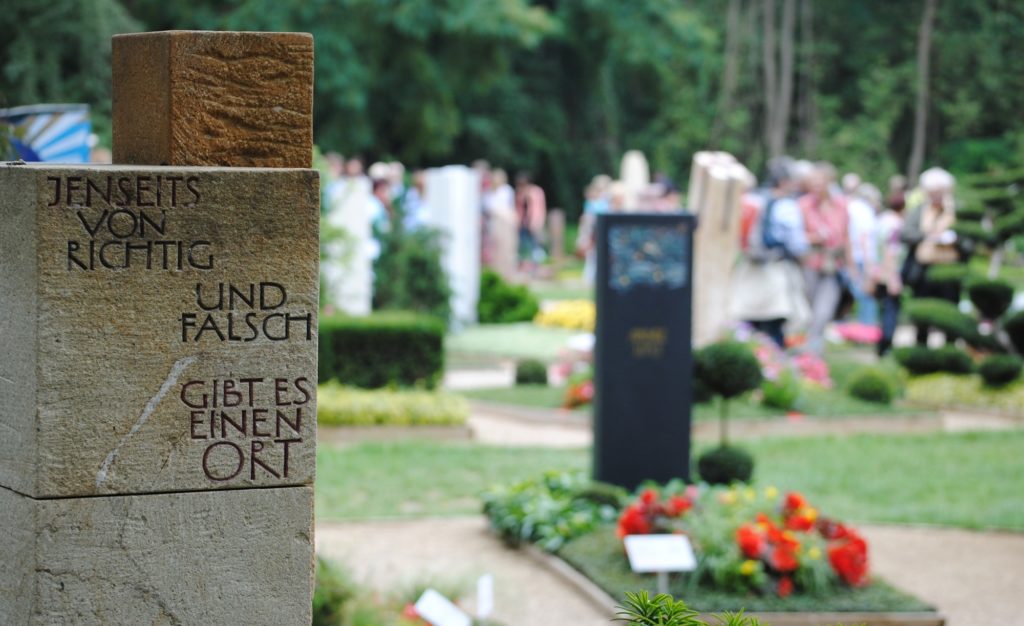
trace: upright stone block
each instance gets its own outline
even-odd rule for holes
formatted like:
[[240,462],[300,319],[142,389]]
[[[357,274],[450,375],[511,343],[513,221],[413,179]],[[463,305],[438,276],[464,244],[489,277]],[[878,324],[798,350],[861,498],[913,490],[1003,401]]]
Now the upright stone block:
[[479,298],[481,249],[480,245],[481,225],[480,176],[474,169],[459,165],[453,165],[426,171],[425,202],[428,208],[428,219],[430,224],[444,232],[442,265],[448,275],[452,291],[451,301],[452,317],[457,327],[477,322],[477,305]]
[[0,366],[0,563],[0,624],[103,623],[261,623],[308,624],[312,565],[312,487],[315,463],[319,197],[316,173],[311,170],[177,167],[2,165],[0,174],[0,340],[6,352]]
[[689,478],[692,359],[691,342],[692,253],[695,219],[687,214],[599,214],[597,222],[597,259],[595,353],[595,388],[593,466],[595,479],[632,489],[645,480],[665,482],[674,478]]
[[310,34],[292,33],[168,31],[114,36],[112,43],[113,93],[113,158],[115,163],[162,165],[207,165],[251,167],[311,167],[312,151],[313,40]]

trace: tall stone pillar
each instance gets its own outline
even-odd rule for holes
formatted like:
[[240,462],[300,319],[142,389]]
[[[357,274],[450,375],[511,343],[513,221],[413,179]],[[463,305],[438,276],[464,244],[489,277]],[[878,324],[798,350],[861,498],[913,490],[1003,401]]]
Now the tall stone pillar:
[[313,581],[313,491],[316,427],[319,196],[317,174],[310,169],[312,40],[308,35],[239,33],[151,33],[114,37],[114,153],[121,162],[112,166],[0,164],[0,341],[6,348],[0,363],[0,587],[0,624],[309,624]]

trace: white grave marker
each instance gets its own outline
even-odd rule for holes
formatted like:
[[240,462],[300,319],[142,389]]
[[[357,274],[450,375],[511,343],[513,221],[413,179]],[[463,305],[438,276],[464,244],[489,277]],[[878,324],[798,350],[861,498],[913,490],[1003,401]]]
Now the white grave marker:
[[691,543],[686,536],[673,534],[652,534],[650,535],[627,535],[624,540],[625,546],[632,571],[639,573],[656,573],[658,577],[658,593],[668,593],[667,573],[672,572],[688,572],[696,569],[697,563]]
[[426,589],[414,606],[418,615],[429,622],[433,626],[471,626],[472,621],[470,617],[439,592],[433,589]]

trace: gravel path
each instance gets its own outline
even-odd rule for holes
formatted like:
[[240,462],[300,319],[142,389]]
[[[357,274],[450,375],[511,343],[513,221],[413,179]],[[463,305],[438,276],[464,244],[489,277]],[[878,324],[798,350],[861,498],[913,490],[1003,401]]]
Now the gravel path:
[[[417,581],[454,581],[471,591],[476,578],[488,572],[495,577],[495,618],[510,626],[608,626],[609,618],[560,579],[539,566],[522,553],[508,549],[487,531],[484,518],[475,517],[319,524],[317,528],[318,553],[349,566],[358,579],[375,588],[384,590]],[[871,547],[872,570],[895,585],[935,605],[948,617],[947,626],[1011,625],[1024,623],[1024,534],[984,533],[950,529],[884,526],[862,526]],[[463,607],[473,611],[472,596],[463,600]]]

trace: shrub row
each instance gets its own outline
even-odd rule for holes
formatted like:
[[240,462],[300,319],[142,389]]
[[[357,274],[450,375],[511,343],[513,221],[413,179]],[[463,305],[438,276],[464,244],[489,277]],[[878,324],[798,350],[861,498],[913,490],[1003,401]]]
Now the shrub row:
[[333,380],[348,385],[365,388],[378,388],[388,386],[434,388],[443,375],[445,326],[443,322],[430,316],[399,312],[385,312],[363,317],[330,316],[321,318],[319,328],[319,379],[321,383]]
[[468,420],[469,410],[467,402],[460,396],[445,393],[410,390],[365,390],[341,386],[335,382],[319,386],[317,403],[318,422],[325,425],[348,426],[357,425],[462,425]]

